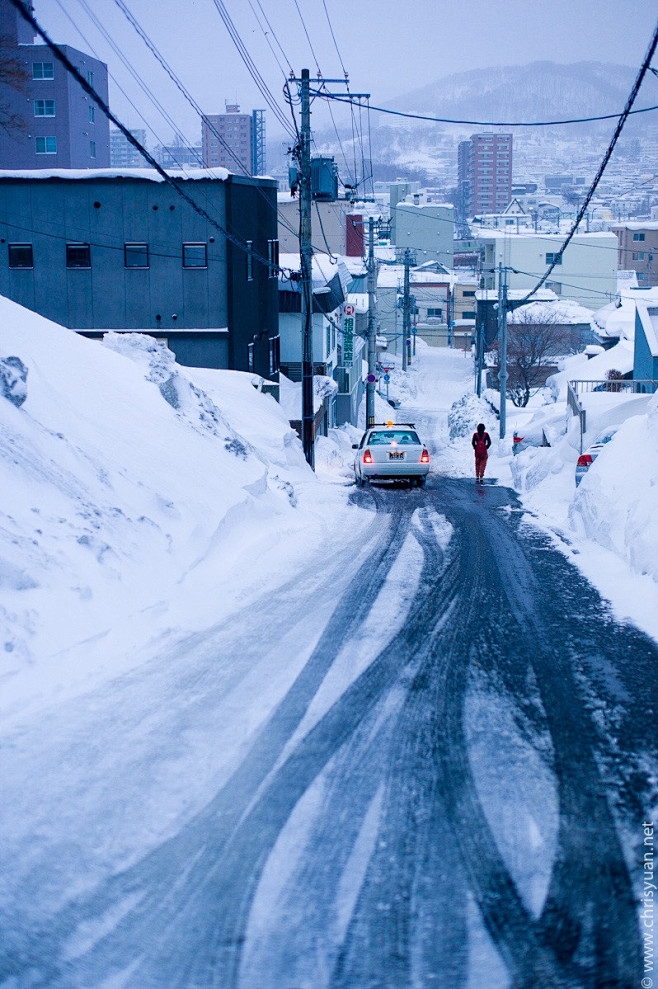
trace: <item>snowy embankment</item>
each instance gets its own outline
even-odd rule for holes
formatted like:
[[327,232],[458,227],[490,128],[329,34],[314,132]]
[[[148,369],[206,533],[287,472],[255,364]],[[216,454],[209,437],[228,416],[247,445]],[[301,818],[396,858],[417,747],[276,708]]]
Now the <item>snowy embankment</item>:
[[510,439],[498,444],[498,452],[525,504],[540,520],[560,535],[571,548],[574,561],[610,601],[619,618],[629,618],[658,640],[658,423],[658,396],[599,392],[582,396],[587,414],[587,430],[583,438],[583,450],[603,436],[612,436],[577,487],[574,476],[581,443],[578,420],[571,415],[566,404],[566,381],[573,378],[602,379],[609,368],[619,368],[628,350],[628,341],[624,341],[589,362],[583,355],[565,361],[565,369],[549,382],[550,388],[535,398],[532,407],[524,411],[508,407],[508,437],[516,429],[520,435],[538,435],[543,429],[551,446],[526,449],[516,457],[509,456]]
[[175,366],[171,352],[150,338],[109,333],[104,344],[89,341],[1,298],[2,358],[17,355],[27,368],[27,397],[21,406],[0,396],[0,564],[3,707],[5,716],[33,705],[65,697],[144,661],[176,637],[203,629],[287,577],[330,539],[330,522],[354,531],[357,539],[366,514],[348,506],[344,487],[319,484],[305,463],[299,442],[277,402],[253,388],[251,375],[222,371],[200,371]]

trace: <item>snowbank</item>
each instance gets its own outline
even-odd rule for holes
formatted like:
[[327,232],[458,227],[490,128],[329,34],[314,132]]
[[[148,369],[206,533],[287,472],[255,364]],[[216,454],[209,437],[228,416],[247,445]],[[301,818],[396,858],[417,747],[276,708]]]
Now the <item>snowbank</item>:
[[[1,297],[2,358],[17,356],[27,368],[27,393],[20,407],[0,394],[0,484],[4,493],[0,510],[0,627],[4,715],[26,703],[68,694],[97,677],[114,676],[135,663],[144,644],[219,620],[234,600],[243,600],[253,584],[261,594],[266,582],[307,553],[317,533],[326,532],[326,515],[346,510],[345,497],[332,501],[304,461],[301,445],[278,403],[254,389],[251,374],[181,368],[163,344],[136,334],[107,334],[104,344],[89,341]],[[303,496],[313,488],[318,497]]]

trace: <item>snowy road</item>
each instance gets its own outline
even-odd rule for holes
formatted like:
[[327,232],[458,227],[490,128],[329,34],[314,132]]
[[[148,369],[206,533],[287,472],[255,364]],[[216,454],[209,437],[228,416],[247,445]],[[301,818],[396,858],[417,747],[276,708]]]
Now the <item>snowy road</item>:
[[[0,758],[4,786],[1,989],[47,986],[75,989],[346,989],[426,987],[629,987],[639,985],[641,965],[637,902],[640,875],[631,860],[650,798],[649,768],[656,720],[646,700],[658,656],[657,646],[634,629],[615,624],[594,590],[545,536],[529,524],[510,490],[434,473],[424,490],[378,487],[354,491],[351,498],[373,515],[358,559],[344,545],[204,636],[190,639],[172,654],[6,735]],[[415,415],[424,436],[441,436],[438,415],[431,411]]]

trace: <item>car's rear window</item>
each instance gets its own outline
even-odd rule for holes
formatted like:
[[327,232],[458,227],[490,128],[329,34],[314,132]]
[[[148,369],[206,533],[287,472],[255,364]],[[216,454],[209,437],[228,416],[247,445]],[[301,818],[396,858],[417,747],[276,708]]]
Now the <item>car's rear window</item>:
[[374,432],[370,436],[369,445],[385,445],[394,443],[402,445],[415,444],[420,445],[420,441],[416,433],[410,430],[387,430]]

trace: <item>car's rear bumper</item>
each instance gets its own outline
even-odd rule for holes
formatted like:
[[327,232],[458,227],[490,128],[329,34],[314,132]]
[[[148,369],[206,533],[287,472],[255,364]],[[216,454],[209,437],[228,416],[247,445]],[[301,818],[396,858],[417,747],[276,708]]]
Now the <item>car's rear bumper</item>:
[[363,477],[370,479],[390,479],[425,476],[429,473],[430,468],[430,464],[412,463],[408,463],[362,464],[360,469]]

